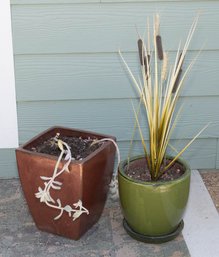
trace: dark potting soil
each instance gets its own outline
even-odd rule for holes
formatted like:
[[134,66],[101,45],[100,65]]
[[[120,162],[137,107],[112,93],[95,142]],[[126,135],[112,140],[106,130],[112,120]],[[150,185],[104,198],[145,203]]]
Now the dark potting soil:
[[[148,168],[147,163],[145,158],[143,158],[130,162],[128,169],[128,165],[126,165],[125,170],[125,174],[131,178],[132,178],[135,180],[146,182],[150,182],[151,180],[151,176]],[[180,177],[184,174],[185,170],[185,168],[179,162],[175,162],[158,180],[159,181],[171,181],[176,179]],[[169,162],[170,164],[170,160],[166,159],[166,165],[164,166],[168,165]]]
[[[59,136],[59,137],[63,142],[67,143],[70,148],[72,156],[72,160],[81,160],[85,158],[97,149],[102,145],[102,142],[101,142],[91,145],[96,139],[77,137]],[[34,147],[31,148],[31,151],[57,156],[59,156],[61,152],[57,144],[54,139],[55,138],[51,138],[47,140]]]

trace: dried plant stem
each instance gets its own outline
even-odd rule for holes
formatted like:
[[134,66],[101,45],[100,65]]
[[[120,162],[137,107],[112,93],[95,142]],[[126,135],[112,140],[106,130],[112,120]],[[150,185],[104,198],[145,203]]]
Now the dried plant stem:
[[168,55],[165,51],[164,53],[163,58],[162,70],[161,75],[161,81],[165,81],[167,77],[168,62]]
[[[182,66],[190,43],[198,21],[198,15],[194,20],[192,24],[182,51],[180,43],[179,46],[173,67],[170,66],[168,72],[168,60],[167,53],[163,52],[161,40],[159,33],[159,17],[158,15],[154,18],[153,37],[152,41],[154,46],[153,53],[154,64],[152,73],[151,66],[148,56],[152,57],[151,47],[148,39],[148,43],[146,46],[142,40],[141,42],[141,53],[139,47],[139,56],[141,56],[142,64],[142,81],[137,81],[121,53],[119,52],[120,56],[126,67],[136,89],[139,95],[140,103],[139,105],[143,105],[146,114],[149,134],[149,146],[147,146],[144,137],[139,120],[139,106],[137,110],[133,107],[135,118],[134,132],[137,126],[139,132],[143,148],[150,172],[152,180],[157,180],[181,155],[194,141],[207,127],[206,126],[177,154],[175,158],[162,168],[164,163],[164,160],[171,135],[179,115],[176,112],[176,108],[179,97],[184,81],[194,62],[194,59],[187,67],[183,73]],[[149,39],[149,20],[148,23],[148,37]],[[146,60],[142,60],[144,56]]]
[[[60,211],[59,215],[54,218],[54,220],[55,220],[59,219],[62,215],[65,210],[69,215],[70,218],[72,214],[73,221],[80,217],[83,213],[89,214],[89,212],[86,208],[82,206],[82,201],[80,200],[72,205],[76,208],[72,208],[69,204],[63,207],[61,204],[61,200],[57,199],[56,201],[52,198],[50,194],[50,190],[51,188],[55,190],[61,190],[62,183],[56,180],[56,178],[60,176],[65,171],[69,172],[68,168],[72,159],[70,148],[66,143],[61,140],[59,140],[57,136],[54,139],[57,143],[61,151],[55,166],[52,177],[49,177],[41,176],[41,179],[46,182],[44,182],[44,190],[40,187],[38,187],[38,191],[39,192],[35,193],[36,198],[40,198],[40,202],[45,203],[48,207],[59,210]],[[61,161],[64,155],[65,154],[67,154],[65,158],[66,162],[60,170],[58,171]]]

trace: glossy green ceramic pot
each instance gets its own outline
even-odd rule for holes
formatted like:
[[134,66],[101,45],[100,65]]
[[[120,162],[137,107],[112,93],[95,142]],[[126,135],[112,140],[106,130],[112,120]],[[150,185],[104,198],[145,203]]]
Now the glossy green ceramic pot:
[[[181,177],[173,181],[157,182],[142,182],[134,180],[126,175],[124,172],[124,168],[127,164],[127,160],[120,163],[118,179],[119,181],[119,192],[121,205],[124,217],[127,223],[134,232],[142,235],[155,237],[169,234],[176,230],[182,220],[183,214],[184,214],[188,199],[190,184],[190,180],[191,170],[187,163],[181,159],[177,161],[184,166],[185,172]],[[139,161],[137,160],[144,158],[144,156],[140,156],[130,159],[131,162]]]

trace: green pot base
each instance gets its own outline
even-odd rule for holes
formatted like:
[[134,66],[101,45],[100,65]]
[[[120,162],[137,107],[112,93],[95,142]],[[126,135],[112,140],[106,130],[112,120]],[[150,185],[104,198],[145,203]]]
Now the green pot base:
[[175,238],[180,234],[184,226],[184,224],[183,220],[180,222],[176,230],[168,234],[160,236],[148,236],[140,234],[134,231],[128,224],[124,218],[123,221],[123,226],[127,233],[133,238],[137,240],[142,242],[155,244],[164,243],[174,239]]

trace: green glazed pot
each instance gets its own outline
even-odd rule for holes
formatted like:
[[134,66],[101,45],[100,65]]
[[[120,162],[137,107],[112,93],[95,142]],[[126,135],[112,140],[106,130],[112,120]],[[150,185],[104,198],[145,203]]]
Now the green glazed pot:
[[[183,214],[184,214],[188,199],[190,184],[190,180],[191,170],[187,163],[181,159],[177,161],[184,166],[186,171],[181,177],[173,181],[158,182],[144,182],[133,180],[124,173],[124,168],[127,164],[127,160],[120,163],[118,176],[120,201],[124,217],[127,223],[133,231],[139,234],[152,237],[161,236],[169,234],[176,230],[182,220]],[[129,160],[132,162],[145,157],[143,156],[139,156]]]

